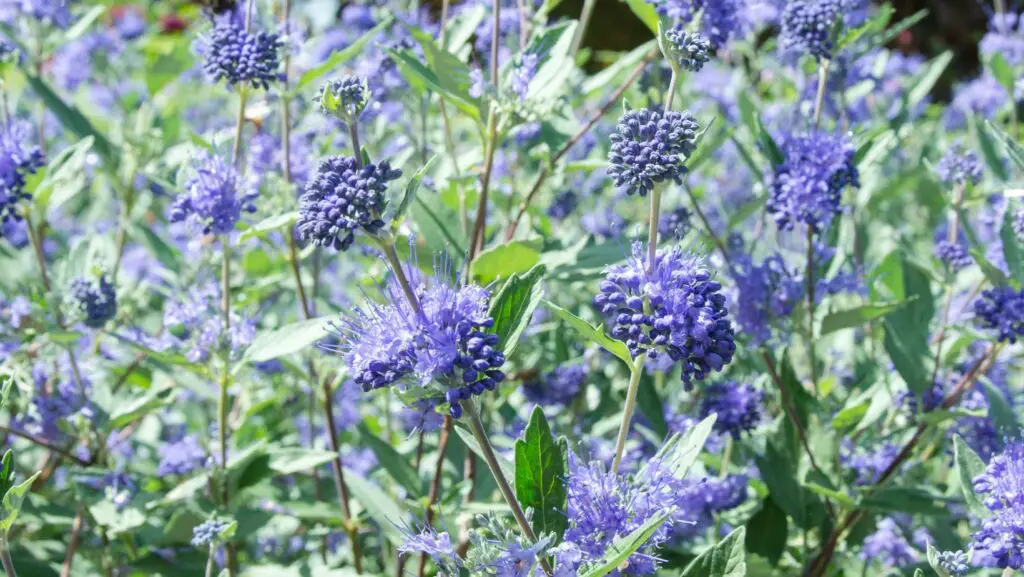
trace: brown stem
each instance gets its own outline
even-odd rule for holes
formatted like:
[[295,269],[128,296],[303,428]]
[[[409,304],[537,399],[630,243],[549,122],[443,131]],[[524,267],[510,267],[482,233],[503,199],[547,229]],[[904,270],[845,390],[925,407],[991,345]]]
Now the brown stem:
[[333,402],[330,385],[327,379],[321,379],[324,398],[324,408],[328,433],[331,449],[336,456],[331,462],[336,491],[351,545],[356,573],[362,574],[362,561],[357,529],[351,518],[347,485],[344,478],[344,472],[333,409]]
[[85,467],[91,466],[94,463],[90,460],[79,458],[68,450],[27,432],[0,425],[0,432],[17,437],[21,438],[48,450],[52,453],[62,458],[74,461],[79,465]]
[[496,112],[492,106],[488,119],[485,165],[481,179],[481,191],[479,198],[473,232],[470,241],[468,264],[473,261],[482,248],[485,241],[486,231],[486,222],[488,198],[497,138],[496,131]]
[[806,270],[805,275],[807,299],[806,297],[807,316],[806,343],[812,387],[816,389],[818,380],[814,339],[815,294],[814,271],[814,228],[808,224],[806,236],[807,245],[806,256]]
[[[425,514],[426,526],[431,528],[434,518],[434,506],[439,496],[444,462],[444,458],[453,424],[450,416],[446,415],[440,433],[437,455],[437,461],[429,492],[427,509]],[[423,577],[425,571],[427,556],[426,554],[422,554],[419,561],[419,566],[417,572],[418,577]]]
[[[602,105],[598,111],[552,158],[549,164],[554,165],[584,136],[601,120],[624,93],[640,76],[648,63],[658,51],[652,50],[634,70],[627,79],[606,102]],[[517,214],[508,226],[505,236],[507,241],[512,239],[518,226],[543,183],[550,174],[550,169],[546,165],[538,175],[527,195],[518,207]]]
[[80,509],[76,514],[73,522],[72,531],[70,536],[64,561],[60,573],[61,577],[70,577],[73,562],[78,546],[83,525],[83,515]]

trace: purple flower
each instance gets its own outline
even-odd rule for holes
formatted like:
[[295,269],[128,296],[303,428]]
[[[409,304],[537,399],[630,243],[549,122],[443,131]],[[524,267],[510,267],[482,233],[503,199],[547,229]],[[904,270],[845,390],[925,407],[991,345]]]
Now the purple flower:
[[385,224],[382,217],[386,204],[387,183],[400,177],[402,171],[392,168],[386,160],[377,164],[369,163],[360,168],[355,158],[337,156],[325,159],[320,164],[316,177],[307,183],[306,190],[300,200],[299,217],[296,227],[302,237],[316,246],[328,247],[344,251],[352,245],[355,232],[361,229],[372,235],[377,233]]
[[691,212],[684,207],[679,207],[673,210],[664,212],[660,215],[658,229],[659,227],[659,234],[672,240],[682,240],[691,229]]
[[649,0],[655,7],[658,12],[674,20],[679,20],[686,24],[692,23],[697,14],[701,12],[700,24],[701,32],[709,40],[711,48],[716,50],[724,46],[732,34],[740,27],[742,14],[746,8],[741,0]]
[[258,192],[244,192],[245,184],[235,169],[218,156],[203,154],[200,158],[194,174],[186,183],[184,192],[176,198],[171,208],[169,218],[170,222],[187,222],[190,226],[202,230],[203,234],[226,235],[233,231],[243,212],[256,212],[256,207],[253,202],[258,196]]
[[399,552],[406,555],[412,553],[422,553],[431,557],[440,569],[444,570],[449,575],[458,575],[458,568],[464,564],[462,560],[458,555],[447,532],[439,533],[427,525],[419,534],[407,534],[404,541],[398,547]]
[[865,538],[860,557],[870,564],[878,562],[884,567],[898,568],[910,565],[916,562],[919,556],[904,536],[902,531],[893,518],[887,517],[880,520],[877,524],[875,532]]
[[695,149],[699,126],[690,113],[673,111],[665,113],[658,110],[641,109],[626,112],[617,123],[616,133],[611,136],[608,173],[617,187],[624,187],[629,195],[636,193],[644,197],[656,184],[671,180],[679,183],[686,170],[682,163]]
[[953,272],[958,271],[969,266],[974,262],[964,245],[959,242],[951,242],[943,240],[936,243],[935,248],[935,254],[937,258]]
[[86,326],[95,329],[103,328],[115,316],[117,305],[116,295],[114,287],[105,274],[95,278],[79,277],[72,282],[69,293],[70,304]]
[[333,116],[345,121],[350,121],[359,117],[370,101],[371,94],[368,84],[365,79],[350,75],[346,75],[342,79],[328,81],[321,86],[319,95],[314,99],[320,104],[321,112],[329,116]]
[[776,320],[787,318],[803,297],[805,288],[802,275],[789,269],[781,255],[776,254],[766,258],[759,264],[754,264],[753,259],[745,255],[738,259],[734,269],[736,321],[744,334],[748,335],[752,343],[760,344],[772,339],[772,325]]
[[548,208],[547,212],[548,216],[554,220],[560,221],[564,220],[575,211],[579,203],[579,197],[575,190],[567,190],[558,194]]
[[58,28],[66,28],[70,25],[71,19],[70,5],[74,3],[74,0],[0,0],[0,18],[6,21],[10,21],[20,16],[27,16],[47,25],[54,26]]
[[975,302],[973,308],[978,324],[985,329],[992,329],[996,331],[998,341],[1013,344],[1017,342],[1018,337],[1024,336],[1024,289],[1017,291],[1008,286],[1003,286],[983,291],[980,296]]
[[839,0],[791,0],[786,6],[781,16],[781,31],[779,43],[783,52],[793,54],[810,54],[818,60],[831,58],[833,43],[833,30],[841,11],[841,4]]
[[1007,445],[1003,452],[993,457],[982,474],[973,480],[974,491],[983,497],[984,504],[992,514],[981,521],[981,528],[974,534],[974,548],[992,557],[998,568],[1024,569],[1024,443],[1014,441]]
[[935,172],[942,182],[948,185],[963,185],[968,184],[975,185],[979,183],[983,176],[983,169],[982,164],[975,153],[971,150],[955,146],[948,149],[935,167]]
[[892,442],[885,442],[874,447],[856,446],[848,439],[844,439],[841,445],[840,455],[845,469],[850,470],[854,473],[854,485],[871,485],[876,483],[880,480],[881,476],[895,460],[901,448]]
[[[368,302],[365,308],[346,315],[333,327],[341,341],[340,350],[355,381],[365,391],[396,385],[402,390],[411,385],[419,385],[427,396],[441,397],[450,405],[450,413],[457,419],[462,413],[460,401],[496,388],[506,377],[500,370],[506,358],[497,349],[497,335],[486,332],[494,323],[488,312],[489,291],[474,285],[456,286],[446,258],[435,266],[435,276],[424,279],[411,264],[406,268],[419,309],[415,311],[395,279],[390,280],[383,289],[385,301],[379,304]],[[437,390],[431,383],[439,383],[442,388]]]
[[[0,223],[7,223],[11,221],[20,221],[22,217],[18,209],[18,204],[31,198],[30,194],[25,191],[26,177],[33,174],[44,165],[45,159],[38,146],[30,143],[29,127],[20,123],[14,123],[6,131],[0,131]],[[2,237],[2,229],[0,229],[0,237]]]
[[583,386],[586,382],[588,374],[586,367],[581,364],[570,364],[558,367],[554,370],[544,375],[542,379],[525,382],[523,386],[523,392],[528,400],[545,407],[553,405],[567,405],[576,397]]
[[200,445],[195,435],[188,435],[177,441],[165,444],[160,452],[160,459],[157,470],[157,476],[178,475],[186,475],[203,467],[207,457],[206,452]]
[[525,101],[529,90],[529,85],[537,71],[538,55],[534,53],[528,53],[523,55],[513,70],[511,84],[512,90],[518,97],[520,101]]
[[216,24],[209,35],[200,39],[198,49],[204,59],[203,68],[207,75],[215,82],[225,80],[228,85],[247,84],[256,89],[269,89],[270,83],[278,79],[280,66],[278,51],[284,46],[278,35],[262,31],[253,33],[246,31],[243,26],[232,19],[223,19]]
[[675,64],[688,71],[697,72],[711,59],[711,43],[699,34],[687,33],[682,24],[678,24],[665,33],[665,38],[668,42],[667,49]]
[[989,24],[989,29],[979,44],[979,50],[986,61],[997,54],[1001,55],[1011,67],[1015,67],[1024,64],[1024,32],[1021,28],[1021,20],[1019,15],[1014,13],[994,14]]
[[947,129],[952,130],[963,128],[966,124],[967,117],[975,114],[984,118],[993,118],[1010,100],[1005,88],[993,77],[987,74],[955,88],[953,100],[945,110],[943,120]]
[[711,274],[704,266],[702,259],[687,255],[677,248],[659,253],[652,269],[648,271],[646,251],[641,243],[634,243],[632,257],[622,264],[609,267],[593,304],[603,313],[613,318],[610,335],[625,342],[634,358],[645,352],[651,359],[665,353],[674,361],[682,365],[681,373],[684,384],[689,385],[694,377],[701,381],[712,371],[718,371],[731,361],[735,350],[733,330],[719,283],[711,279]]
[[716,414],[717,418],[714,424],[714,430],[721,434],[728,434],[737,439],[745,432],[751,432],[761,421],[762,415],[761,410],[763,401],[762,394],[751,385],[743,385],[733,381],[713,384],[704,389],[701,394],[700,418],[705,418],[712,414]]
[[194,547],[205,547],[218,543],[221,539],[219,534],[229,527],[230,523],[227,521],[211,519],[193,528],[193,537],[191,542]]
[[959,550],[955,551],[942,551],[937,553],[938,565],[952,577],[964,577],[970,569],[969,560],[968,555],[962,551]]
[[791,135],[784,137],[780,146],[784,161],[776,167],[770,182],[771,187],[767,207],[768,212],[774,215],[778,226],[784,230],[793,229],[799,222],[819,231],[839,213],[842,190],[849,185],[858,187],[858,172],[853,162],[854,146],[845,138],[817,131],[802,135]]

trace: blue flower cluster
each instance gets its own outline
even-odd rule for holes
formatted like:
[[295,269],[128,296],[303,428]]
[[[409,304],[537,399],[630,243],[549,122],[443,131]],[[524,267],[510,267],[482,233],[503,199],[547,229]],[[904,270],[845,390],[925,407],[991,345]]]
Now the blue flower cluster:
[[1024,336],[1024,289],[1016,290],[1008,286],[1000,286],[992,289],[983,291],[979,297],[974,303],[973,310],[979,324],[983,328],[996,330],[998,341],[1003,342],[1016,343],[1018,338]]
[[625,187],[627,194],[644,196],[653,189],[656,184],[671,180],[679,183],[686,170],[682,163],[695,149],[699,126],[690,112],[664,111],[650,109],[627,111],[618,122],[615,133],[610,137],[611,143],[608,160],[609,164],[608,175],[617,187]]
[[772,338],[772,323],[777,319],[788,317],[803,296],[805,288],[802,276],[788,268],[781,255],[775,254],[764,259],[760,264],[756,264],[752,258],[743,256],[737,260],[734,270],[736,322],[754,344],[761,344]]
[[1024,208],[1017,208],[1013,214],[1012,225],[1015,235],[1019,241],[1024,242]]
[[91,328],[97,329],[102,328],[115,316],[117,305],[115,288],[105,274],[95,278],[80,277],[72,281],[69,292],[69,297],[72,305],[80,317],[82,323]]
[[225,336],[220,299],[221,295],[220,286],[214,282],[194,286],[182,299],[168,302],[164,308],[163,323],[167,330],[165,337],[151,338],[140,333],[136,336],[147,346],[155,350],[176,349],[181,351],[190,362],[201,362],[207,360],[212,352],[227,349],[234,356],[238,356],[252,341],[255,335],[255,325],[251,319],[244,318],[232,311],[229,331]]
[[935,254],[938,259],[952,271],[956,272],[973,264],[973,259],[967,251],[966,247],[961,242],[950,242],[946,240],[941,240],[935,244]]
[[717,50],[725,45],[728,40],[740,27],[744,12],[749,9],[742,0],[649,0],[660,14],[667,16],[671,19],[681,21],[690,25],[700,13],[700,30],[708,40],[712,49]]
[[981,521],[981,527],[974,535],[974,549],[983,551],[995,559],[996,565],[1001,568],[1024,569],[1024,442],[1014,441],[1007,445],[1003,452],[993,457],[982,474],[973,480],[973,488],[977,494],[982,495],[985,506],[991,511],[991,515]]
[[962,551],[958,550],[956,551],[942,551],[937,554],[938,565],[952,577],[964,577],[970,569],[968,555]]
[[187,475],[203,467],[207,457],[206,452],[199,443],[196,435],[187,435],[178,440],[166,443],[161,450],[159,463],[157,469],[157,476],[176,475],[180,476]]
[[169,212],[169,222],[185,222],[206,234],[225,235],[232,232],[244,212],[252,213],[256,211],[254,201],[258,196],[258,191],[245,192],[246,185],[236,170],[219,156],[205,154],[200,157],[198,166],[194,170],[194,175],[186,182],[183,193],[176,198]]
[[192,545],[196,547],[205,547],[214,544],[218,542],[220,533],[226,529],[230,524],[230,522],[221,520],[210,519],[193,528],[193,537],[191,541]]
[[429,396],[431,383],[439,384],[452,416],[458,418],[462,415],[461,401],[495,388],[506,378],[500,370],[505,361],[504,354],[496,349],[498,336],[488,331],[494,323],[488,312],[489,291],[473,284],[458,288],[451,276],[448,262],[435,267],[434,277],[422,279],[413,266],[406,267],[419,309],[415,310],[393,278],[384,288],[385,303],[367,303],[366,308],[346,315],[333,327],[341,342],[340,350],[355,381],[364,391],[395,385],[420,385],[425,396]]
[[841,11],[841,0],[792,0],[786,4],[781,17],[781,31],[779,42],[781,49],[787,53],[812,55],[817,59],[830,59],[833,46],[833,31]]
[[682,240],[691,229],[691,212],[684,207],[679,207],[673,210],[664,212],[660,215],[658,229],[659,227],[659,234],[673,240]]
[[377,233],[385,224],[382,217],[387,201],[387,183],[402,176],[401,170],[393,169],[386,160],[377,164],[369,163],[360,167],[355,158],[338,156],[325,159],[319,165],[316,177],[309,181],[301,198],[297,228],[301,237],[315,245],[345,251],[353,244],[355,232],[361,229],[372,235]]
[[935,167],[935,172],[942,182],[948,185],[964,185],[968,184],[975,185],[979,183],[983,176],[983,166],[976,154],[972,151],[958,146],[954,146],[947,150]]
[[0,131],[0,224],[22,219],[18,207],[19,202],[30,199],[31,195],[25,191],[26,177],[34,173],[45,164],[45,159],[39,147],[28,143],[30,135],[25,125],[16,122],[5,131]]
[[398,551],[403,554],[420,553],[428,555],[440,569],[444,570],[446,575],[458,575],[458,568],[465,563],[457,553],[447,532],[437,532],[427,525],[419,533],[406,535],[405,540],[398,547]]
[[214,82],[225,80],[228,85],[247,84],[254,88],[268,90],[270,83],[278,80],[280,65],[278,52],[284,45],[278,35],[262,31],[254,33],[249,32],[240,24],[230,19],[224,19],[216,24],[210,34],[202,39],[199,50],[204,58],[203,69]]
[[370,102],[371,94],[368,84],[366,80],[352,75],[347,75],[339,80],[331,80],[322,85],[319,93],[315,100],[319,102],[321,112],[329,116],[334,116],[344,121],[349,121],[358,117]]
[[549,217],[557,221],[565,220],[569,216],[575,211],[579,203],[579,195],[573,190],[567,190],[557,194],[547,209],[547,213]]
[[6,0],[0,3],[0,17],[6,21],[10,21],[20,16],[27,16],[43,24],[63,29],[68,27],[71,22],[71,16],[70,7],[76,0]]
[[1024,29],[1021,25],[1023,21],[1018,13],[998,13],[993,15],[987,32],[978,45],[979,51],[986,60],[997,54],[1001,55],[1009,65],[1015,67],[1024,64]]
[[682,366],[682,381],[689,387],[693,378],[703,380],[710,372],[720,370],[732,360],[735,349],[733,329],[729,319],[725,296],[720,293],[721,285],[712,279],[702,260],[685,254],[681,249],[675,248],[658,254],[652,270],[648,271],[644,246],[635,242],[632,256],[626,263],[609,267],[594,302],[599,311],[613,319],[611,336],[625,342],[634,358],[645,352],[650,359],[664,353]]
[[523,55],[514,68],[512,72],[511,85],[512,90],[517,96],[520,101],[525,101],[529,90],[529,85],[534,76],[536,75],[538,63],[538,55],[535,53],[528,53]]
[[711,43],[700,34],[688,33],[682,25],[677,25],[665,32],[665,38],[668,43],[667,49],[670,57],[677,65],[686,70],[696,72],[700,70],[711,58]]
[[804,135],[789,135],[783,138],[780,146],[784,161],[776,167],[770,182],[770,196],[767,203],[767,210],[774,215],[778,226],[784,230],[793,229],[799,222],[819,231],[839,213],[842,190],[847,186],[858,186],[858,172],[853,162],[854,148],[849,139],[814,130]]
[[699,414],[702,419],[714,414],[718,415],[712,428],[720,434],[728,434],[737,439],[745,432],[750,432],[760,424],[762,417],[763,394],[751,385],[729,382],[711,384],[701,391]]
[[542,378],[528,381],[523,383],[523,392],[528,400],[544,407],[569,404],[579,393],[586,381],[588,374],[586,366],[578,363],[563,365],[546,374]]
[[860,555],[863,560],[870,565],[877,562],[886,568],[899,568],[914,564],[918,560],[919,554],[911,545],[906,538],[902,530],[894,519],[886,516],[877,523],[875,532],[866,537]]

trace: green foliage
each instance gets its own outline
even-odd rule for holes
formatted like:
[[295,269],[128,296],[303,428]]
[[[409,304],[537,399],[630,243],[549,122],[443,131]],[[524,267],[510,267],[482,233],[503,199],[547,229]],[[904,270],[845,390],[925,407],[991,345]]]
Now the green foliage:
[[517,498],[522,506],[533,511],[532,523],[535,534],[554,533],[559,539],[564,532],[568,521],[565,513],[566,503],[565,479],[568,472],[564,466],[566,457],[552,435],[543,411],[540,407],[535,407],[532,414],[523,439],[517,440],[515,446],[515,485]]

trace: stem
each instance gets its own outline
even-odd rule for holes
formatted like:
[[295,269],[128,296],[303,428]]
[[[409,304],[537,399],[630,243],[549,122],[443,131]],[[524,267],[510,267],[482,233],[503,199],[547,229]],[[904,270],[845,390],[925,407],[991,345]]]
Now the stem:
[[363,165],[363,161],[361,148],[358,133],[358,121],[353,117],[348,121],[349,133],[357,168],[362,169]]
[[[945,336],[948,329],[949,318],[954,294],[954,287],[952,281],[947,288],[941,321],[941,325],[936,338],[936,350],[931,378],[929,385],[934,384],[940,367]],[[959,231],[959,213],[963,195],[963,185],[957,185],[954,190],[953,206],[949,212],[949,223],[946,240],[951,244],[956,243]]]
[[44,288],[48,293],[51,289],[51,287],[45,260],[45,256],[42,245],[42,240],[40,237],[41,231],[37,230],[33,224],[31,217],[26,211],[24,218],[27,231],[32,245],[36,260],[40,270],[41,278]]
[[470,240],[469,258],[467,262],[471,263],[482,248],[486,232],[487,203],[496,145],[496,109],[492,106],[488,118],[486,155],[484,169],[481,179],[481,191],[478,203],[473,233]]
[[821,115],[823,107],[825,93],[827,86],[828,71],[831,63],[829,59],[824,58],[819,61],[817,91],[814,106],[814,126],[817,130],[820,124]]
[[[637,66],[628,78],[600,108],[594,116],[552,157],[550,164],[554,165],[584,136],[597,124],[632,84],[639,78],[647,64],[657,52],[652,50]],[[528,194],[520,204],[516,216],[509,225],[506,231],[506,240],[510,241],[514,237],[516,229],[527,211],[532,201],[543,183],[550,174],[550,169],[546,165],[538,175]]]
[[686,181],[684,182],[683,187],[688,196],[694,212],[698,217],[704,227],[706,235],[712,240],[712,242],[719,251],[728,267],[733,270],[733,265],[726,245],[722,239],[715,233],[706,215],[700,206],[693,190]]
[[215,562],[215,545],[211,543],[209,547],[209,551],[205,571],[205,577],[213,577],[213,574]]
[[492,24],[490,64],[491,68],[491,83],[493,87],[497,88],[499,84],[499,59],[500,27],[501,0],[493,0],[492,5]]
[[724,480],[728,475],[729,465],[734,446],[734,440],[731,434],[726,437],[726,443],[723,452],[720,466],[719,479]]
[[6,573],[7,577],[18,577],[11,557],[9,551],[9,545],[5,534],[0,534],[0,560]]
[[814,230],[812,226],[808,224],[806,238],[807,242],[806,261],[806,270],[805,275],[807,299],[806,298],[807,316],[806,344],[810,370],[811,384],[816,390],[818,379],[814,338],[815,295],[814,272],[814,247],[813,240]]
[[[483,427],[475,402],[471,399],[461,401],[467,415],[469,415],[472,432],[480,447],[486,462],[502,495],[509,506],[524,535],[529,541],[531,545],[536,543],[537,539],[515,495],[501,469],[488,437]],[[546,558],[541,557],[540,562],[541,567],[548,576],[552,575],[552,570]]]
[[678,79],[678,75],[674,68],[673,69],[669,86],[665,100],[665,111],[671,110],[676,92],[676,90]]
[[232,164],[236,169],[240,166],[241,156],[241,143],[244,129],[247,98],[248,95],[245,87],[239,87],[239,102],[233,143],[232,152]]
[[324,397],[324,408],[331,450],[335,453],[335,459],[331,463],[335,487],[341,508],[344,521],[351,545],[355,569],[358,574],[362,574],[362,565],[361,552],[357,530],[351,519],[348,490],[344,477],[344,472],[333,409],[333,402],[330,385],[327,379],[323,379],[321,383]]
[[630,379],[620,425],[616,442],[615,452],[611,468],[612,473],[617,473],[620,467],[621,461],[623,456],[626,439],[629,431],[633,414],[635,410],[636,402],[640,379],[642,375],[643,369],[646,359],[646,352],[635,359],[633,364],[630,368]]
[[83,525],[83,513],[80,508],[75,516],[65,558],[60,573],[61,577],[70,577],[73,562],[78,546]]
[[648,235],[648,249],[647,270],[648,274],[653,274],[656,264],[660,206],[662,191],[662,186],[658,185],[652,190],[649,208]]
[[296,286],[302,313],[305,319],[312,319],[312,314],[301,276],[297,244],[292,230],[289,228],[284,232],[288,237],[289,259]]
[[399,283],[406,298],[416,313],[421,313],[421,308],[419,302],[398,257],[393,241],[389,239],[377,239],[380,247],[383,251],[394,274]]
[[[425,517],[427,527],[431,527],[434,519],[434,506],[439,496],[445,454],[450,437],[453,421],[450,416],[445,415],[443,424],[439,436],[438,455],[433,477],[429,491],[428,502]],[[425,570],[427,556],[424,552],[420,558],[417,574],[418,577],[423,577]]]
[[571,57],[575,57],[581,47],[588,27],[596,5],[596,0],[584,0],[578,24],[576,35],[574,38],[570,53]]

